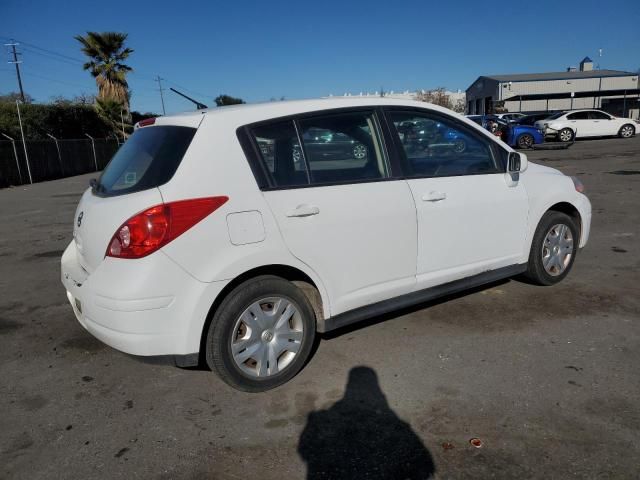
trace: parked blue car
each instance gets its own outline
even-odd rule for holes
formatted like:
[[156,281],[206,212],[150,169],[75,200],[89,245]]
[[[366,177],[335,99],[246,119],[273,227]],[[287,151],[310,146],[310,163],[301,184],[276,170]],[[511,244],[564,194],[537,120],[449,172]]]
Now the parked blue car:
[[500,138],[511,147],[525,149],[531,148],[536,144],[540,144],[544,143],[544,135],[542,131],[532,126],[509,123],[493,115],[473,115],[466,117],[485,128],[493,133],[499,134]]
[[467,136],[458,131],[447,126],[439,122],[431,120],[425,120],[423,121],[409,121],[403,122],[397,126],[397,128],[406,151],[411,152],[421,152],[428,148],[447,148],[456,153],[461,153],[465,151],[467,147]]

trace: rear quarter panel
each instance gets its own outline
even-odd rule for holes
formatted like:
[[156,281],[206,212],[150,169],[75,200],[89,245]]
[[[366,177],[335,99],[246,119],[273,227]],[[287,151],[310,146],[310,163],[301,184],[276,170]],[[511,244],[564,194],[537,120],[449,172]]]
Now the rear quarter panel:
[[[278,226],[256,182],[236,135],[236,128],[247,122],[245,118],[237,118],[231,113],[223,115],[209,115],[205,116],[187,154],[171,181],[160,188],[163,200],[169,202],[183,199],[225,195],[229,197],[229,201],[209,216],[163,248],[164,252],[196,279],[205,282],[231,280],[254,268],[274,264],[291,266],[307,274],[318,287],[325,307],[329,306],[327,294],[318,276],[314,271],[294,257],[285,246]],[[261,218],[264,233],[251,242],[239,245],[230,238],[228,219],[241,212],[251,212],[250,218]]]

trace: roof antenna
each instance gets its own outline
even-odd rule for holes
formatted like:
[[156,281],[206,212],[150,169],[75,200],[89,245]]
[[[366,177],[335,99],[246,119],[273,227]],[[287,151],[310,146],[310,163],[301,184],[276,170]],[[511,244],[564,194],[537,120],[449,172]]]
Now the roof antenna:
[[208,108],[208,106],[195,100],[171,87],[170,86],[170,90],[179,95],[190,101],[196,105],[197,110],[204,109]]

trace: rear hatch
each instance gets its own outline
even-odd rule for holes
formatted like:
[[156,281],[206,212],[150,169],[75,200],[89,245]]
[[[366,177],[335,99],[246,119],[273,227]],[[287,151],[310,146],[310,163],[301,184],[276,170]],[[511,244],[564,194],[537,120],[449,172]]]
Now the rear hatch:
[[168,182],[174,175],[188,149],[202,119],[202,115],[189,115],[177,117],[168,117],[156,120],[153,124],[138,128],[113,157],[95,184],[84,193],[75,213],[73,236],[81,266],[90,274],[103,261],[110,241],[120,226],[132,216],[153,206],[164,203],[158,187]]

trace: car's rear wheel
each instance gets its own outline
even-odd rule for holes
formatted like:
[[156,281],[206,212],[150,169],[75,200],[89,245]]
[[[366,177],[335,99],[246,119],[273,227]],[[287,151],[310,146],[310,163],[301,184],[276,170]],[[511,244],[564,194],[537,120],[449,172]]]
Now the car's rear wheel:
[[569,272],[574,262],[579,242],[579,231],[573,219],[565,213],[554,211],[548,211],[542,218],[538,225],[532,242],[527,269],[525,276],[535,283],[542,285],[550,285],[560,282]]
[[357,159],[364,159],[367,155],[367,149],[365,145],[361,144],[356,144],[353,148],[353,152],[352,150],[353,156]]
[[624,124],[620,129],[618,135],[623,138],[629,138],[635,135],[635,128],[633,125],[629,124]]
[[274,388],[288,381],[298,373],[309,357],[315,337],[315,314],[305,294],[291,282],[276,276],[260,276],[239,285],[225,298],[215,313],[209,328],[206,344],[206,359],[209,367],[217,373],[223,381],[237,389],[250,392],[260,392]]
[[517,139],[517,144],[518,148],[525,149],[529,149],[530,147],[531,149],[534,144],[534,137],[530,134],[521,134]]
[[569,128],[565,128],[561,130],[560,130],[558,134],[558,137],[560,141],[564,142],[568,142],[574,139],[574,131]]

